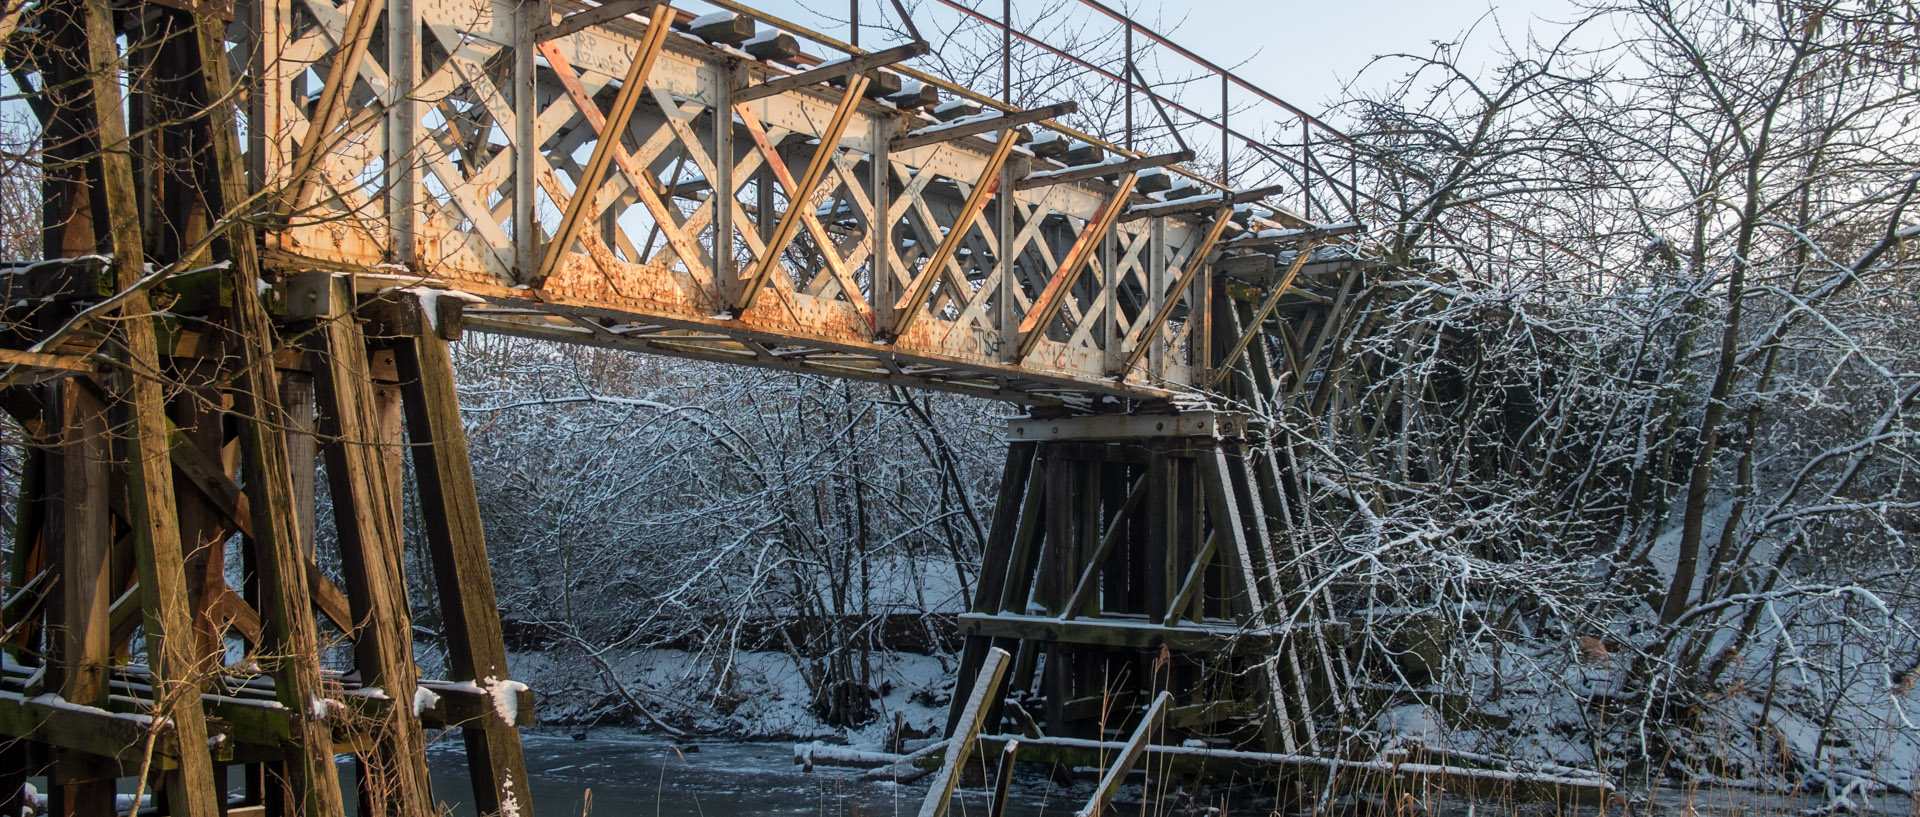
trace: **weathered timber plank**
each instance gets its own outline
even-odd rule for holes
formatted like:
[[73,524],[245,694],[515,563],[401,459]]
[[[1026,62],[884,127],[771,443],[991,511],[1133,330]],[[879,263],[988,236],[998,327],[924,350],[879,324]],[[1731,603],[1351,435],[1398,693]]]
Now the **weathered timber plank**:
[[[291,789],[285,806],[307,817],[340,817],[344,810],[329,730],[312,705],[323,693],[316,622],[308,589],[308,557],[303,553],[287,445],[275,357],[275,337],[271,319],[256,297],[235,297],[232,323],[238,338],[239,368],[235,382],[236,411],[251,420],[242,424],[242,455],[265,629],[263,640],[279,703],[290,711],[285,770]],[[235,207],[248,199],[244,157],[240,150],[222,24],[202,18],[197,27],[200,60],[210,99],[222,101],[209,107],[214,161],[222,207]],[[261,280],[258,241],[249,222],[237,218],[226,224],[231,291],[254,294]]]
[[[401,381],[408,436],[446,635],[451,679],[490,686],[510,678],[464,429],[461,422],[450,349],[446,341],[432,332],[424,332],[396,346],[396,363]],[[518,731],[496,716],[462,728],[479,813],[500,813],[504,803],[514,803],[522,817],[533,815]]]
[[[57,507],[48,517],[47,533],[60,602],[50,607],[48,661],[53,689],[67,701],[87,706],[101,706],[107,697],[106,670],[111,660],[110,609],[113,593],[109,562],[113,541],[109,494],[111,454],[107,408],[90,383],[74,378],[53,387],[54,422],[61,439],[56,453],[50,456],[49,483]],[[90,817],[112,813],[115,770],[98,757],[68,749],[57,750],[49,776],[51,803],[65,813]]]
[[1171,697],[1169,692],[1161,691],[1156,697],[1114,762],[1106,771],[1086,806],[1076,813],[1076,817],[1099,817],[1110,799],[1124,781],[1127,775],[1145,751],[1151,731],[1158,726]]
[[[321,407],[321,438],[352,619],[356,663],[366,683],[381,687],[393,700],[413,701],[418,679],[412,656],[411,626],[402,567],[403,543],[395,493],[398,468],[391,468],[385,448],[365,336],[354,311],[338,307],[333,315],[323,319],[318,332],[324,352],[314,363]],[[375,757],[365,758],[365,770],[378,779],[363,787],[369,806],[381,812],[412,816],[431,814],[431,793],[424,755],[425,740],[417,719],[407,716],[385,718],[377,734]],[[352,287],[344,278],[331,278],[330,301],[337,306],[353,303]]]
[[119,82],[121,63],[112,5],[106,0],[85,0],[84,11],[91,78],[91,97],[99,141],[100,194],[104,196],[112,249],[115,283],[124,296],[119,314],[133,319],[120,321],[127,370],[116,376],[118,391],[132,418],[127,444],[129,508],[137,544],[136,557],[146,619],[145,636],[164,694],[157,696],[156,709],[169,718],[183,751],[179,768],[167,774],[169,811],[178,817],[215,817],[219,810],[219,792],[216,787],[195,671],[200,662],[193,652],[193,629],[168,451],[157,344],[146,287],[140,212],[129,154],[122,148],[129,142]]
[[918,813],[919,817],[942,817],[947,811],[960,774],[989,710],[989,700],[998,696],[999,687],[1009,663],[1009,656],[1006,651],[996,648],[989,652],[969,695],[960,723],[949,739],[940,769]]
[[179,745],[173,722],[155,725],[150,716],[109,712],[103,709],[71,703],[51,694],[29,698],[18,692],[0,691],[0,734],[64,749],[113,759],[130,773],[137,771],[146,754],[147,745],[151,735],[155,756],[177,758]]

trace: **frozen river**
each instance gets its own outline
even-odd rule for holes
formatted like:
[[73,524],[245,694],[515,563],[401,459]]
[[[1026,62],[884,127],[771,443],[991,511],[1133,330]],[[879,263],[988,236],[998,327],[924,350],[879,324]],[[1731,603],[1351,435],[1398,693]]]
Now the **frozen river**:
[[[523,742],[538,817],[655,817],[733,817],[737,815],[813,815],[863,817],[916,813],[927,790],[927,779],[908,785],[853,780],[860,770],[822,767],[810,773],[793,764],[792,743],[701,742],[697,751],[685,752],[664,741],[647,738],[574,740],[562,735],[526,734]],[[437,798],[449,805],[457,817],[474,817],[463,746],[455,734],[437,740],[428,755]],[[1018,786],[1011,799],[1010,815],[1071,814],[1067,794],[1036,775]],[[984,793],[964,794],[951,814],[985,815]]]

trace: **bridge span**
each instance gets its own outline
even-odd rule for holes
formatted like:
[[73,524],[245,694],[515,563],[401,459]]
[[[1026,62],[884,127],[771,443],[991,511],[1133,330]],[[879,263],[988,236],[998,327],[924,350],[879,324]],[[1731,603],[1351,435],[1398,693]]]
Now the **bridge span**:
[[1075,100],[1024,111],[905,66],[928,47],[917,42],[869,53],[743,7],[699,17],[635,2],[523,4],[507,0],[387,0],[384,15],[325,0],[265,0],[260,11],[260,95],[248,124],[262,186],[288,189],[279,225],[264,234],[268,267],[359,271],[369,286],[421,284],[458,289],[486,301],[465,311],[474,329],[981,393],[1034,404],[1077,402],[1096,395],[1152,400],[1208,387],[1210,294],[1222,265],[1293,253],[1352,231],[1349,225],[1320,225],[1275,203],[1305,182],[1232,190],[1188,166],[1193,150],[1146,155],[1059,125]]
[[[0,630],[0,814],[19,810],[29,775],[48,774],[58,814],[113,814],[117,779],[153,781],[175,817],[340,817],[346,806],[335,754],[354,756],[362,814],[434,814],[423,749],[430,727],[460,730],[481,814],[532,817],[517,728],[533,721],[534,692],[511,680],[449,345],[468,329],[968,393],[1031,406],[1008,430],[1004,472],[968,613],[943,771],[923,813],[938,817],[975,739],[1081,762],[1121,758],[1109,780],[1120,780],[1148,741],[1207,740],[1290,762],[1327,748],[1352,710],[1356,676],[1338,645],[1334,601],[1287,530],[1304,504],[1286,454],[1222,406],[1303,399],[1317,412],[1338,398],[1341,339],[1353,333],[1369,270],[1354,156],[1336,173],[1331,128],[1093,0],[1076,1],[1120,25],[1127,56],[1116,69],[1055,49],[1060,62],[1120,86],[1121,135],[1111,142],[1065,125],[1086,100],[1010,105],[1013,43],[1046,44],[958,0],[937,0],[1001,36],[1002,99],[913,68],[930,46],[916,39],[869,52],[729,0],[701,0],[704,15],[637,0],[48,0],[0,9],[0,57],[40,128],[41,260],[8,265],[0,336],[0,405],[24,434]],[[1222,92],[1217,119],[1148,82],[1133,56],[1136,36],[1190,59]],[[421,679],[407,573],[425,563],[450,678]],[[1299,121],[1298,144],[1271,143],[1236,117],[1235,93]]]

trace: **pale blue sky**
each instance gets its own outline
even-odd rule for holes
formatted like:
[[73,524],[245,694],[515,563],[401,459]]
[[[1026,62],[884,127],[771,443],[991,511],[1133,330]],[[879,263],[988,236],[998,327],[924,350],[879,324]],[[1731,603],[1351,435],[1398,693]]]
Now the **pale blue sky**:
[[[1529,28],[1571,19],[1576,12],[1573,0],[1338,0],[1334,2],[1307,2],[1303,0],[1105,0],[1111,6],[1132,6],[1141,20],[1165,19],[1178,43],[1218,63],[1234,67],[1243,76],[1307,110],[1317,112],[1339,93],[1340,80],[1356,76],[1375,55],[1399,52],[1430,53],[1434,40],[1450,40],[1471,26],[1476,28],[1464,54],[1469,62],[1483,61],[1497,48],[1501,35],[1523,39]],[[845,18],[848,0],[741,0],[751,5],[805,24],[821,19],[814,10]],[[888,0],[861,0],[866,15],[877,14]],[[973,0],[969,4],[997,14],[999,2]],[[845,37],[845,26],[819,24],[823,32]],[[1035,0],[1014,0],[1016,20],[1021,8],[1043,5]],[[1364,77],[1365,84],[1383,83],[1390,71]]]

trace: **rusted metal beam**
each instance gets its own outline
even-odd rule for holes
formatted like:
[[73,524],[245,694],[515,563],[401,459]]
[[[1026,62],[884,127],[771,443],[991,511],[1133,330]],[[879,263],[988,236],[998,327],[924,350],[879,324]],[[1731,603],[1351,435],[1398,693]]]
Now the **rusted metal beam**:
[[[813,194],[833,162],[840,142],[864,93],[868,81],[866,77],[857,75],[849,80],[842,99],[828,125],[820,135],[818,148],[802,178],[795,184],[787,185],[788,205],[750,275],[742,282],[730,299],[736,315],[752,307],[780,259],[787,245],[791,243],[800,225],[803,214],[811,215]],[[771,165],[776,160],[771,151],[766,151]]]
[[1137,180],[1137,173],[1125,175],[1113,196],[1085,227],[1064,260],[1038,296],[1019,327],[1019,340],[1014,348],[1013,361],[1025,360],[1045,335],[1047,327],[1060,311],[1066,292],[1101,242],[1112,229],[1118,215],[1126,205]]
[[994,152],[982,168],[967,199],[954,219],[953,225],[921,271],[909,284],[906,291],[895,305],[896,323],[889,333],[895,337],[906,332],[915,320],[925,309],[925,303],[934,281],[941,275],[990,199],[999,192],[999,174],[1018,141],[1017,131],[1011,127],[1003,132]]
[[[657,4],[650,16],[649,27],[632,61],[588,163],[578,179],[561,221],[529,283],[537,284],[551,277],[573,242],[593,201],[645,86],[653,65],[670,33],[671,8],[663,2]],[[520,225],[518,229],[531,229],[531,225]],[[524,110],[521,115],[532,115],[532,110]]]

